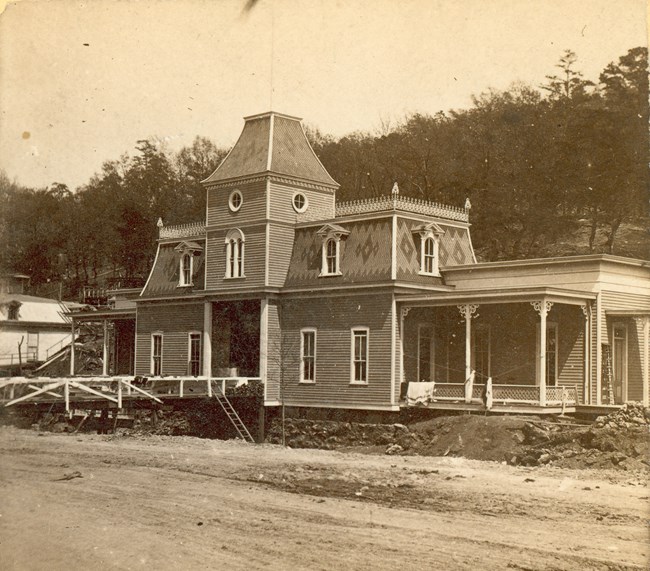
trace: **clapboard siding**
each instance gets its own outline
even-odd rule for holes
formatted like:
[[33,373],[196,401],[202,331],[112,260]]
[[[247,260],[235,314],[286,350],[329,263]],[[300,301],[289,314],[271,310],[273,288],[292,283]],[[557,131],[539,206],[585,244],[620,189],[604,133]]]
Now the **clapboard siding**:
[[298,217],[296,212],[293,207],[293,197],[299,191],[307,197],[308,205],[306,211],[299,216],[300,221],[323,220],[334,218],[335,214],[335,198],[332,192],[319,191],[302,187],[298,182],[294,185],[271,182],[270,187],[271,200],[270,201],[270,218],[275,221],[279,221],[293,224],[297,221]]
[[244,270],[245,278],[225,279],[226,269],[226,248],[225,239],[228,229],[217,230],[208,232],[208,241],[206,261],[206,290],[212,290],[217,289],[222,290],[247,288],[264,285],[266,246],[265,223],[248,227],[238,226],[245,238]]
[[[285,404],[328,407],[387,407],[391,405],[391,307],[392,299],[390,295],[368,295],[362,296],[299,299],[283,302],[281,317],[283,332],[283,390]],[[369,327],[368,383],[363,385],[351,384],[351,331],[353,327]],[[299,383],[300,359],[300,329],[311,326],[317,330],[316,345],[316,382],[312,384]]]
[[584,389],[584,315],[579,307],[573,306],[558,306],[558,386],[576,387],[579,397],[579,402],[583,402]]
[[193,331],[203,331],[203,304],[193,304],[138,305],[138,309],[136,339],[137,337],[136,366],[135,373],[139,375],[147,375],[151,373],[151,334],[160,331],[163,335],[162,362],[162,375],[186,375],[188,367],[188,332]]
[[290,227],[280,226],[271,224],[269,228],[269,234],[270,238],[269,245],[269,285],[279,287],[284,285],[288,270],[293,248],[294,238],[294,229]]
[[[602,300],[602,308],[604,313],[615,311],[633,311],[646,312],[650,311],[650,295],[645,295],[620,291],[605,290],[601,292]],[[601,323],[602,329],[602,343],[611,343],[609,337],[610,329],[603,314]]]
[[[266,180],[259,180],[255,182],[237,183],[219,188],[207,188],[207,226],[222,225],[237,227],[264,219],[266,215]],[[231,212],[228,202],[230,195],[235,190],[239,190],[242,195],[243,201],[240,209],[236,212]]]
[[282,368],[282,358],[279,313],[279,308],[276,300],[272,299],[268,301],[267,312],[268,333],[267,352],[267,370],[265,392],[265,402],[278,402],[280,398],[280,383]]

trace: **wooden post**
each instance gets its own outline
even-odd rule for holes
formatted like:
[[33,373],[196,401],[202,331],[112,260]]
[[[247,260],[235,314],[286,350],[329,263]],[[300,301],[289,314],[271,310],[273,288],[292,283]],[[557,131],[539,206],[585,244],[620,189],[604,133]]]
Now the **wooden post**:
[[184,380],[185,379],[181,378],[179,380],[179,397],[182,398],[183,398],[184,394]]
[[122,379],[118,379],[117,394],[118,402],[117,407],[118,405],[118,410],[121,410],[123,408],[122,401],[123,387],[122,383]]
[[471,320],[479,306],[475,304],[466,304],[457,306],[461,314],[465,319],[465,379],[468,379],[472,371],[471,362]]
[[66,412],[70,412],[70,407],[69,386],[69,381],[67,378],[64,382],[64,390],[65,406]]
[[583,404],[589,404],[590,400],[590,383],[591,371],[590,362],[591,340],[590,338],[591,324],[590,316],[591,310],[589,303],[587,303],[580,306],[585,319],[584,328],[584,372],[583,395]]
[[259,409],[258,418],[258,443],[263,443],[265,438],[265,406],[262,404]]
[[104,318],[103,323],[103,354],[102,375],[107,377],[108,371],[108,320]]
[[212,302],[206,301],[204,304],[204,315],[203,338],[203,363],[202,367],[203,371],[203,375],[209,378],[212,374],[212,344],[211,340],[212,336]]
[[74,318],[72,318],[72,329],[71,333],[70,354],[70,376],[74,376],[75,372],[75,325]]

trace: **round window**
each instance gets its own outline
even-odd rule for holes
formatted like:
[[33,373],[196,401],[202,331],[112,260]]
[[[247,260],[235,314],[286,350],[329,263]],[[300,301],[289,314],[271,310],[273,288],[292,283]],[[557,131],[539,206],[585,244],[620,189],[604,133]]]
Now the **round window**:
[[229,201],[229,206],[231,211],[235,212],[239,210],[243,202],[243,198],[241,192],[236,190],[230,194]]
[[301,213],[306,210],[308,205],[307,198],[303,193],[296,193],[293,197],[293,207],[297,213]]

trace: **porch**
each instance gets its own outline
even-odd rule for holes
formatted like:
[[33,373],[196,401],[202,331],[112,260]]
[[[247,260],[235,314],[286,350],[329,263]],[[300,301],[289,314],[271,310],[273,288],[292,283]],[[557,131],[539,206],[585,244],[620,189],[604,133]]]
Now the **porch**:
[[[405,296],[401,298],[400,338],[402,374],[401,406],[420,406],[435,409],[553,414],[573,412],[590,392],[592,370],[591,357],[592,302],[596,298],[592,293],[544,288],[519,288],[510,290],[439,293],[423,296]],[[486,386],[489,382],[490,389],[486,399]]]

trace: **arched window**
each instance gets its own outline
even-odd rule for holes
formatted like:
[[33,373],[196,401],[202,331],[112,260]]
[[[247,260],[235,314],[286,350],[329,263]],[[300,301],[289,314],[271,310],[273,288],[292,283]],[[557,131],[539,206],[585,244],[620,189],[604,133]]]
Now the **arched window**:
[[184,253],[181,258],[180,279],[180,285],[183,286],[192,285],[193,256],[189,253]]
[[334,238],[330,238],[326,244],[326,256],[327,274],[334,274],[338,273],[338,242]]
[[226,278],[237,278],[244,277],[244,259],[245,239],[243,233],[238,229],[233,229],[228,232],[225,239],[226,249]]
[[430,274],[434,274],[435,264],[435,241],[433,237],[427,237],[424,241],[424,250],[422,270],[425,273]]
[[322,259],[320,276],[334,276],[341,275],[341,242],[350,232],[341,226],[328,224],[319,230],[317,233],[322,239],[322,251],[321,255]]
[[419,226],[413,229],[413,232],[416,244],[419,236],[419,264],[420,268],[419,272],[421,275],[434,276],[440,276],[439,265],[439,249],[440,237],[444,234],[444,230],[434,222],[429,224]]

